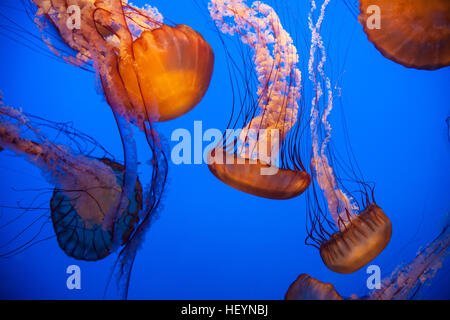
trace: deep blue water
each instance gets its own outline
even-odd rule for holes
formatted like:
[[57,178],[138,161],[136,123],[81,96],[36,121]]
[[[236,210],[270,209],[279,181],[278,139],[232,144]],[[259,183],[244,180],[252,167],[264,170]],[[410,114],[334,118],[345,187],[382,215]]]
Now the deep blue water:
[[[170,163],[168,190],[161,215],[148,233],[135,262],[129,293],[130,299],[282,299],[288,287],[300,273],[307,273],[322,281],[331,282],[343,296],[367,293],[365,268],[349,275],[334,274],[324,266],[316,248],[305,245],[305,204],[303,196],[287,201],[268,200],[242,193],[223,184],[210,173],[206,165],[175,165]],[[376,200],[393,222],[393,234],[390,244],[372,263],[380,266],[383,276],[388,276],[397,266],[414,258],[419,248],[434,239],[443,227],[446,215],[450,210],[450,141],[446,120],[449,115],[450,68],[430,72],[408,69],[384,58],[367,39],[355,17],[342,4],[333,4],[328,12],[324,34],[334,72],[332,78],[339,81],[352,147],[366,179],[376,182]],[[107,148],[119,160],[122,156],[122,147],[114,119],[109,107],[97,92],[94,75],[72,66],[49,58],[18,43],[19,39],[5,29],[0,30],[0,88],[3,92],[5,103],[46,119],[61,122],[72,121],[75,127],[93,137]],[[54,238],[41,243],[11,258],[0,260],[0,297],[28,299],[101,299],[115,255],[96,263],[77,261],[66,256]],[[193,132],[194,121],[201,120],[204,128],[224,128],[230,115],[232,98],[223,48],[201,1],[172,0],[152,0],[151,4],[157,7],[165,17],[180,24],[187,24],[202,34],[215,50],[216,63],[210,88],[201,103],[189,113],[175,120],[158,125],[158,130],[169,140],[173,130],[183,127]],[[29,203],[36,194],[25,189],[51,188],[35,167],[8,152],[0,152],[0,206],[11,206]],[[446,263],[430,284],[421,291],[418,298],[450,298],[450,267]],[[8,23],[3,14],[31,31],[35,27],[16,1],[0,0],[0,26]],[[66,286],[66,267],[73,264],[79,265],[82,272],[82,290],[68,290]],[[22,220],[22,225],[8,226],[0,231],[0,244],[5,242],[34,220],[32,212]],[[298,36],[306,31],[306,23],[289,24],[290,33]],[[140,157],[145,161],[147,146],[142,134],[138,134]],[[343,137],[336,111],[334,132],[337,146]],[[0,226],[16,211],[0,207]],[[309,48],[299,41],[297,46],[302,56],[307,56]],[[305,19],[307,12],[294,10],[298,19]],[[48,224],[43,233],[51,236],[52,228]],[[307,0],[301,0],[300,8],[308,9]],[[282,20],[290,13],[283,11],[280,15]]]

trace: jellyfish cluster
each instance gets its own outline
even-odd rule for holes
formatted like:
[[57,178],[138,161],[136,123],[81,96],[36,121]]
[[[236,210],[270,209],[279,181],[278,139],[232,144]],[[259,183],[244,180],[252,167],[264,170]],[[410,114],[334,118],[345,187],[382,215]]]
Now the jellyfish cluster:
[[[35,22],[46,45],[60,59],[75,66],[94,70],[106,101],[114,115],[124,151],[124,161],[116,160],[106,151],[101,154],[80,150],[74,145],[59,144],[40,128],[50,127],[73,141],[86,137],[80,133],[76,137],[63,126],[48,122],[0,103],[0,151],[8,150],[23,157],[42,171],[45,178],[54,188],[49,205],[54,232],[59,246],[69,256],[78,260],[97,261],[117,252],[118,279],[123,282],[123,298],[127,296],[132,266],[145,233],[158,214],[165,188],[169,165],[162,136],[158,133],[155,124],[181,117],[200,103],[209,87],[215,63],[213,48],[199,33],[188,26],[167,24],[159,10],[148,5],[140,8],[124,0],[29,0],[35,7]],[[354,273],[370,263],[389,245],[393,228],[389,215],[375,199],[374,187],[356,170],[344,179],[336,169],[338,157],[330,148],[332,129],[330,118],[336,98],[336,87],[327,71],[327,47],[321,33],[329,4],[335,0],[311,0],[307,23],[309,36],[307,45],[299,46],[273,7],[259,0],[247,5],[245,0],[209,0],[207,9],[224,47],[229,40],[244,53],[237,60],[230,51],[225,50],[233,75],[241,80],[234,83],[240,98],[238,112],[233,111],[223,137],[208,154],[208,168],[215,177],[230,187],[257,197],[279,200],[307,197],[306,220],[307,237],[305,243],[317,249],[325,267],[334,272],[343,274]],[[406,1],[360,0],[359,6],[346,0],[347,5],[361,23],[369,41],[386,57],[406,67],[433,70],[450,65],[450,6],[447,0]],[[420,286],[432,277],[448,253],[450,240],[447,226],[439,237],[422,250],[413,261],[384,281],[383,288],[363,299],[410,299]],[[322,282],[302,273],[287,291],[285,299],[343,299],[332,284]],[[138,173],[138,150],[133,130],[144,132],[150,151],[151,181],[143,181]],[[48,34],[49,27],[56,29],[62,41],[70,50],[61,49]],[[365,22],[375,17],[377,7],[384,13],[377,29]],[[73,5],[79,10],[78,28],[67,22],[72,21]],[[309,59],[300,60],[300,53],[306,53]],[[313,92],[304,94],[308,87]],[[88,140],[99,149],[94,140]]]
[[[310,32],[309,47],[297,49],[274,9],[260,1],[256,1],[250,6],[239,0],[211,0],[209,6],[210,14],[217,27],[223,34],[237,37],[242,44],[251,48],[252,61],[244,61],[244,65],[252,65],[253,69],[244,76],[245,95],[239,115],[231,119],[222,141],[210,153],[209,169],[221,181],[238,190],[269,199],[291,199],[306,193],[308,197],[306,243],[317,248],[324,264],[329,270],[343,274],[354,273],[370,263],[388,246],[392,235],[392,223],[388,216],[375,200],[374,186],[365,181],[360,172],[352,171],[345,179],[336,172],[334,167],[340,160],[334,152],[328,149],[332,139],[332,128],[329,118],[333,110],[336,93],[336,85],[327,73],[327,49],[321,34],[322,25],[326,17],[327,8],[332,0],[317,1],[312,0],[307,22]],[[448,33],[450,3],[443,1],[397,1],[360,1],[359,19],[369,39],[384,56],[407,67],[432,70],[449,65],[447,48],[450,43]],[[419,260],[435,261],[444,258],[448,245],[447,240],[438,238],[429,246],[442,245],[441,253],[424,250],[413,262],[378,293],[377,299],[405,299],[419,280],[431,267],[429,261],[419,267]],[[291,286],[286,295],[286,299],[342,299],[331,284],[323,283],[303,273]],[[383,13],[383,28],[374,30],[367,27],[369,5],[377,4]],[[308,126],[310,131],[310,173],[303,166],[301,148],[305,143],[304,133]],[[306,67],[308,74],[301,76],[299,50],[308,50],[309,56]],[[312,91],[309,111],[307,113],[303,87],[305,81],[309,81]],[[394,291],[393,286],[400,286],[401,281],[411,281],[404,288],[404,295]],[[255,75],[257,86],[250,87],[248,79]],[[233,135],[228,132],[241,124],[243,128]],[[276,168],[269,173],[261,171],[265,169]],[[348,167],[357,167],[356,163],[350,163]],[[348,3],[349,8],[354,9],[352,4]]]
[[[132,265],[137,251],[145,233],[158,212],[167,177],[168,163],[161,137],[154,127],[154,123],[174,119],[195,107],[204,96],[211,80],[214,63],[214,54],[211,47],[198,32],[185,25],[167,25],[158,10],[149,6],[140,8],[121,0],[90,0],[66,1],[32,0],[36,10],[35,21],[42,34],[43,40],[53,53],[66,62],[82,68],[90,68],[95,72],[106,100],[115,117],[123,145],[124,159],[122,163],[106,157],[97,158],[90,155],[81,154],[68,146],[56,145],[40,131],[39,124],[35,125],[18,110],[3,106],[1,112],[1,147],[23,156],[42,170],[49,183],[56,186],[50,202],[51,218],[59,246],[69,256],[79,260],[94,261],[104,258],[113,252],[119,251],[117,261],[119,280],[123,282],[123,297],[126,298]],[[146,181],[143,187],[139,178],[137,149],[132,127],[144,132],[151,152],[150,159],[151,181]],[[61,40],[70,50],[60,49],[49,35],[48,28],[56,28]],[[69,23],[75,18],[79,20],[76,29]],[[78,17],[72,17],[74,10],[79,12]],[[30,131],[36,134],[33,138],[28,136]]]

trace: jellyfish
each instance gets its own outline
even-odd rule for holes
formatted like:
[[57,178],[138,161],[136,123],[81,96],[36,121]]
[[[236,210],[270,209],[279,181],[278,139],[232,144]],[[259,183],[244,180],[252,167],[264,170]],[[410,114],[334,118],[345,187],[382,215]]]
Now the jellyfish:
[[[166,121],[179,117],[194,108],[204,96],[210,83],[214,64],[214,54],[212,48],[199,33],[185,25],[170,26],[163,23],[163,18],[157,9],[146,5],[143,9],[129,4],[126,0],[100,1],[86,0],[68,1],[31,0],[38,8],[36,21],[41,30],[45,30],[49,23],[57,29],[65,43],[78,54],[66,57],[66,61],[79,65],[91,60],[95,70],[98,74],[107,99],[114,111],[143,128],[143,121]],[[49,38],[45,38],[46,42],[55,53],[61,54],[52,44]]]
[[[312,189],[312,194],[309,200],[308,227],[308,236],[306,243],[311,244],[318,248],[323,262],[330,270],[340,273],[351,273],[357,271],[372,260],[385,249],[390,240],[392,232],[392,226],[390,220],[381,208],[375,203],[373,188],[367,183],[352,169],[349,179],[357,186],[357,191],[361,197],[360,203],[343,183],[343,179],[338,177],[332,165],[338,165],[339,161],[334,154],[327,149],[331,138],[331,126],[327,119],[333,108],[333,88],[330,79],[325,72],[326,53],[320,30],[325,16],[325,12],[330,0],[325,0],[322,4],[317,18],[314,22],[314,16],[317,6],[315,1],[311,1],[311,10],[308,20],[312,36],[311,41],[310,58],[308,66],[309,75],[314,87],[315,94],[312,100],[310,125],[312,142],[311,169],[314,179]],[[351,163],[350,168],[358,167]],[[320,57],[318,62],[315,57]],[[327,215],[331,215],[331,221]]]
[[399,0],[395,1],[383,0],[360,0],[359,12],[359,19],[369,40],[385,57],[406,67],[429,70],[439,69],[450,65],[450,3],[446,0]]
[[[109,255],[115,249],[113,245],[113,233],[120,230],[122,235],[121,245],[125,245],[139,222],[139,214],[143,208],[142,187],[138,179],[134,193],[125,214],[118,219],[113,218],[120,196],[121,182],[124,166],[106,157],[99,158],[78,154],[66,146],[56,144],[48,139],[37,127],[42,126],[49,126],[51,122],[37,121],[36,117],[28,116],[13,108],[0,105],[0,145],[4,148],[13,152],[17,155],[26,157],[28,161],[42,170],[44,176],[49,183],[54,186],[53,193],[49,204],[51,215],[51,219],[58,244],[67,255],[78,260],[93,261],[102,259]],[[59,129],[65,130],[60,125]]]
[[[40,168],[47,181],[54,186],[49,204],[52,223],[58,244],[67,255],[78,260],[94,261],[102,259],[114,252],[118,252],[111,275],[116,271],[118,288],[122,294],[122,298],[126,299],[134,260],[149,227],[158,216],[161,208],[161,202],[165,189],[168,165],[164,150],[159,148],[163,145],[160,140],[148,140],[152,156],[148,163],[151,169],[151,177],[147,185],[143,187],[138,177],[133,192],[128,200],[125,212],[119,214],[123,183],[124,166],[94,140],[88,136],[63,123],[55,123],[23,113],[16,109],[4,106],[0,102],[0,146],[26,158],[30,162]],[[29,242],[0,256],[14,255],[41,241]],[[42,132],[41,128],[51,130],[52,140]],[[62,139],[61,143],[54,142],[56,138]],[[156,138],[158,133],[151,133]],[[97,155],[99,149],[101,154]]]
[[391,276],[382,281],[382,286],[380,290],[374,290],[365,298],[368,300],[390,300],[394,299],[398,300],[413,299],[424,285],[433,278],[442,267],[449,253],[450,239],[450,224],[447,217],[447,224],[436,238],[424,248],[419,250],[416,257],[406,266],[400,266],[392,272]]
[[317,280],[313,278],[306,274],[301,274],[291,285],[288,290],[285,296],[285,300],[342,300],[342,298],[337,292],[332,284],[328,283],[324,283]]
[[[165,155],[155,154],[164,148],[160,144],[160,137],[152,125],[156,122],[170,120],[180,116],[192,109],[203,97],[209,85],[214,65],[214,55],[211,47],[199,33],[184,25],[168,26],[163,23],[163,18],[157,9],[149,6],[138,8],[130,4],[125,0],[82,0],[76,1],[54,0],[30,0],[37,6],[36,23],[43,32],[44,40],[52,51],[61,56],[64,60],[77,66],[91,65],[99,80],[107,102],[111,108],[116,120],[124,148],[124,164],[121,200],[119,204],[118,218],[124,213],[135,188],[137,177],[137,153],[132,124],[144,132],[152,152],[152,158],[164,161]],[[46,35],[45,31],[50,27],[56,28],[62,42],[74,52],[59,50]],[[161,179],[165,180],[167,166],[161,173],[157,167],[153,169],[162,174]],[[117,243],[121,237],[117,234]]]
[[[232,35],[239,34],[241,42],[251,49],[247,56],[243,48],[241,53],[244,57],[244,68],[237,67],[233,57],[228,55],[236,69],[231,77],[242,76],[242,86],[236,89],[243,98],[241,108],[237,118],[233,120],[233,114],[223,138],[208,155],[208,165],[210,170],[219,180],[236,189],[257,196],[272,199],[289,199],[301,195],[309,185],[311,180],[299,157],[290,156],[295,154],[294,149],[299,148],[294,143],[295,137],[300,135],[302,124],[297,122],[303,111],[299,104],[301,96],[301,73],[297,65],[299,59],[297,51],[289,34],[283,27],[278,16],[272,7],[258,1],[249,7],[241,0],[236,1],[224,0],[211,0],[208,7],[211,16],[221,33]],[[251,55],[255,70],[246,71],[247,58]],[[243,124],[243,129],[235,129],[239,121]],[[257,84],[254,89],[255,77]]]
[[[401,300],[414,299],[422,287],[434,278],[443,265],[449,253],[450,239],[450,225],[448,220],[446,225],[438,236],[424,248],[419,250],[415,258],[407,265],[401,265],[393,271],[390,276],[381,281],[381,289],[375,289],[365,296],[359,297],[352,295],[349,299],[378,300]],[[305,274],[301,274],[290,286],[285,296],[286,300],[342,300],[341,296],[336,290],[332,284],[327,283],[323,283]]]

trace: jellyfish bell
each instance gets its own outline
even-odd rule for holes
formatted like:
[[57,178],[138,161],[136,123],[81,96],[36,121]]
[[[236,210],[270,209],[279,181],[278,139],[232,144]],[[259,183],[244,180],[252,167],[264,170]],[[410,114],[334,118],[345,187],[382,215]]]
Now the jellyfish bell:
[[[355,300],[399,300],[414,299],[418,294],[423,286],[429,283],[435,277],[448,258],[450,245],[450,222],[448,218],[442,231],[435,239],[425,246],[419,249],[414,259],[407,264],[402,263],[393,271],[391,275],[382,280],[380,288],[374,290],[363,296],[359,296],[352,294],[348,299]],[[342,298],[331,283],[324,283],[305,274],[301,274],[290,286],[285,296],[285,300],[342,300]]]
[[134,58],[136,66],[136,72],[120,59],[119,64],[119,71],[125,85],[128,95],[137,107],[142,109],[157,121],[165,121],[174,119],[188,112],[198,104],[207,91],[212,75],[214,63],[214,54],[211,47],[198,32],[185,25],[169,26],[164,25],[152,31],[144,31],[138,39],[134,40],[133,45]]
[[287,291],[285,295],[285,300],[344,300],[335,289],[333,285],[329,283],[324,283],[317,280],[313,278],[306,274],[301,274],[290,286]]
[[392,233],[392,227],[390,219],[384,214],[383,210],[374,203],[372,203],[358,215],[350,221],[344,229],[333,234],[330,239],[320,245],[320,255],[325,265],[331,270],[340,273],[353,273],[366,265],[382,252],[390,241]]
[[[58,188],[54,190],[50,203],[52,221],[58,244],[63,251],[69,256],[79,260],[92,261],[96,261],[104,258],[114,251],[114,231],[122,233],[120,246],[124,246],[127,242],[139,222],[139,214],[143,207],[142,188],[139,179],[136,183],[136,188],[132,198],[130,199],[126,213],[118,218],[113,225],[105,224],[105,217],[104,212],[110,210],[110,206],[116,204],[103,192],[94,192],[90,186],[89,195],[85,192],[72,191],[68,192]],[[112,169],[117,178],[117,183],[121,185],[123,166],[107,158],[103,158],[98,160]]]
[[[209,169],[218,179],[230,186],[241,191],[257,196],[272,199],[289,199],[294,198],[302,194],[309,185],[311,181],[309,174],[304,171],[298,171],[280,168],[264,163],[259,160],[252,161],[248,159],[243,158],[236,154],[227,153],[224,149],[212,149],[208,156]],[[223,154],[223,161],[216,161],[218,155]]]
[[136,228],[140,221],[140,214],[143,207],[142,188],[138,179],[136,183],[136,187],[124,214],[118,216],[117,209],[120,200],[124,166],[106,157],[96,158],[77,153],[70,148],[48,140],[38,128],[43,127],[58,130],[58,136],[63,136],[70,131],[68,138],[78,146],[88,146],[92,153],[96,146],[72,129],[49,122],[42,122],[38,124],[19,111],[10,107],[0,106],[0,145],[18,155],[23,156],[31,163],[39,167],[47,181],[55,187],[50,203],[51,218],[58,243],[61,248],[68,256],[81,260],[94,261],[104,258],[116,249],[114,238],[118,236],[121,240],[119,245],[125,245]]
[[[385,57],[407,67],[428,70],[434,70],[450,65],[450,2],[446,0],[398,0],[394,1],[388,0],[360,0],[360,11],[359,20],[363,26],[368,38]],[[380,26],[376,27],[369,22],[373,17],[374,13],[378,14]],[[379,9],[375,12],[374,6]]]
[[[315,19],[317,6],[313,3],[309,16],[309,26],[311,33],[311,42],[309,66],[309,74],[314,90],[311,102],[311,117],[310,126],[312,142],[312,150],[310,163],[313,176],[312,189],[308,195],[311,200],[308,204],[308,236],[305,242],[318,248],[324,264],[332,271],[340,273],[351,273],[357,271],[371,261],[383,251],[391,239],[392,229],[391,222],[384,212],[376,203],[374,197],[374,187],[365,181],[354,156],[349,154],[348,160],[337,156],[333,150],[329,147],[332,140],[332,127],[328,118],[334,107],[335,88],[328,74],[326,66],[327,57],[324,42],[320,33],[329,1],[324,1]],[[353,150],[346,139],[346,150]]]
[[[277,13],[269,6],[261,2],[255,2],[249,7],[242,1],[225,1],[211,0],[208,7],[211,17],[220,31],[225,34],[241,36],[238,46],[246,45],[249,50],[248,55],[242,47],[241,56],[244,67],[237,66],[235,60],[230,64],[235,68],[229,78],[241,76],[242,84],[234,89],[242,97],[241,110],[233,120],[233,114],[224,137],[208,155],[208,167],[215,176],[227,185],[244,192],[261,197],[272,199],[290,199],[303,193],[310,183],[310,176],[305,170],[299,157],[294,159],[289,158],[295,148],[300,130],[303,111],[299,102],[301,98],[301,73],[297,65],[299,57],[290,35],[283,27]],[[255,71],[246,69],[250,55]],[[230,53],[224,40],[225,49],[230,60],[234,60]],[[237,129],[237,124],[242,124],[243,129]]]
[[[38,8],[37,15],[44,21],[36,20],[43,31],[49,23],[55,26],[66,44],[78,53],[65,60],[74,64],[82,64],[93,60],[93,67],[98,74],[108,102],[115,111],[143,129],[143,122],[148,121],[154,122],[174,119],[193,109],[201,100],[209,87],[214,65],[214,54],[212,48],[199,33],[185,25],[168,26],[163,23],[163,18],[156,8],[147,7],[139,8],[123,0],[102,1],[82,0],[68,4],[65,0],[31,0]],[[79,27],[69,27],[72,17],[68,8],[70,4],[79,6],[81,14]],[[47,38],[47,43],[53,51],[58,52]]]

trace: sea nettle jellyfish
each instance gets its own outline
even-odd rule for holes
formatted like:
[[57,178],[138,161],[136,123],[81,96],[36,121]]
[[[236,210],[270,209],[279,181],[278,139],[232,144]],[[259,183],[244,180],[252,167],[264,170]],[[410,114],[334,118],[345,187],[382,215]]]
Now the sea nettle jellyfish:
[[[312,101],[310,129],[312,140],[312,149],[311,168],[314,178],[311,195],[309,199],[309,219],[307,244],[311,244],[319,248],[322,259],[326,266],[333,271],[341,273],[352,273],[363,267],[381,253],[390,241],[392,230],[391,222],[380,207],[376,204],[373,195],[373,189],[357,174],[356,165],[352,164],[343,166],[332,151],[328,148],[331,137],[331,126],[328,121],[328,117],[333,107],[333,90],[331,81],[325,72],[326,53],[323,41],[319,33],[324,19],[326,8],[330,0],[324,0],[315,20],[314,16],[317,8],[313,0],[309,20],[309,26],[312,36],[309,65],[309,75],[314,87],[314,97]],[[347,175],[353,184],[351,188],[343,184],[343,179],[339,178],[332,165],[346,169],[350,171]],[[362,198],[359,203],[356,198]]]
[[[68,124],[56,123],[23,113],[13,108],[4,106],[0,103],[0,147],[24,158],[41,169],[48,183],[52,185],[50,203],[28,208],[21,206],[17,208],[26,212],[50,209],[50,215],[45,214],[37,219],[33,224],[43,221],[43,225],[31,240],[20,246],[1,254],[3,257],[17,254],[33,245],[50,238],[38,239],[45,223],[51,221],[59,245],[68,256],[81,260],[95,261],[103,258],[118,250],[118,254],[114,269],[118,271],[119,288],[125,299],[127,295],[131,270],[137,250],[142,243],[144,235],[151,223],[158,215],[167,175],[167,160],[163,151],[153,145],[153,157],[149,162],[151,169],[151,178],[144,190],[138,178],[124,213],[119,212],[123,185],[123,176],[124,166],[116,161],[111,155],[92,138],[78,131]],[[36,198],[47,194],[43,191]]]
[[[181,116],[197,105],[205,94],[211,79],[214,62],[214,55],[211,47],[198,32],[185,25],[170,26],[163,23],[163,18],[156,8],[152,8],[148,5],[141,9],[122,0],[31,0],[38,7],[37,22],[41,29],[45,30],[49,23],[57,29],[66,45],[78,52],[75,57],[67,57],[66,61],[79,65],[91,61],[101,80],[107,99],[114,111],[143,128],[144,121],[167,121]],[[47,38],[47,43],[58,55],[58,51]]]
[[[299,58],[292,39],[283,27],[277,14],[271,7],[261,2],[254,2],[250,8],[241,0],[210,0],[209,5],[209,12],[217,27],[221,32],[232,36],[236,34],[247,48],[240,47],[240,53],[244,62],[243,67],[236,63],[229,50],[225,48],[230,60],[230,77],[233,81],[233,86],[236,79],[240,78],[243,82],[233,92],[241,98],[241,109],[235,118],[231,117],[227,130],[218,146],[209,153],[208,162],[210,171],[223,182],[236,189],[258,196],[273,199],[290,199],[303,193],[310,183],[310,176],[305,170],[299,157],[295,157],[295,140],[302,128],[298,121],[303,111],[299,104],[301,89],[301,73],[297,66]],[[247,69],[248,58],[251,57],[255,71]],[[240,125],[244,128],[235,130]]]
[[[370,42],[387,58],[410,68],[433,70],[450,65],[450,2],[446,0],[359,0],[359,19]],[[357,8],[352,8],[357,12]]]
[[324,283],[317,280],[313,278],[306,274],[301,274],[291,285],[288,290],[285,296],[285,300],[342,300],[342,298],[336,291],[333,285],[329,283]]
[[[420,291],[421,288],[435,277],[437,273],[442,267],[449,253],[450,239],[450,226],[447,221],[447,224],[439,235],[430,243],[424,248],[418,251],[417,255],[407,266],[401,265],[387,278],[382,281],[380,289],[375,289],[365,296],[359,298],[353,294],[349,299],[378,300],[399,300],[414,299]],[[301,274],[290,286],[285,296],[286,300],[341,300],[342,298],[331,284],[321,282],[305,274]]]
[[59,246],[68,256],[81,260],[93,261],[101,259],[109,255],[113,250],[113,235],[116,230],[122,234],[121,245],[126,244],[139,222],[139,214],[143,208],[142,189],[140,182],[136,181],[136,189],[125,214],[116,221],[116,211],[120,198],[123,166],[107,157],[97,158],[77,153],[64,145],[59,145],[45,137],[39,128],[58,130],[61,135],[68,137],[74,142],[89,146],[92,153],[97,146],[80,134],[61,124],[55,124],[36,117],[29,117],[10,107],[0,106],[0,145],[17,155],[26,157],[28,161],[41,169],[46,180],[54,186],[50,203],[51,219]]

